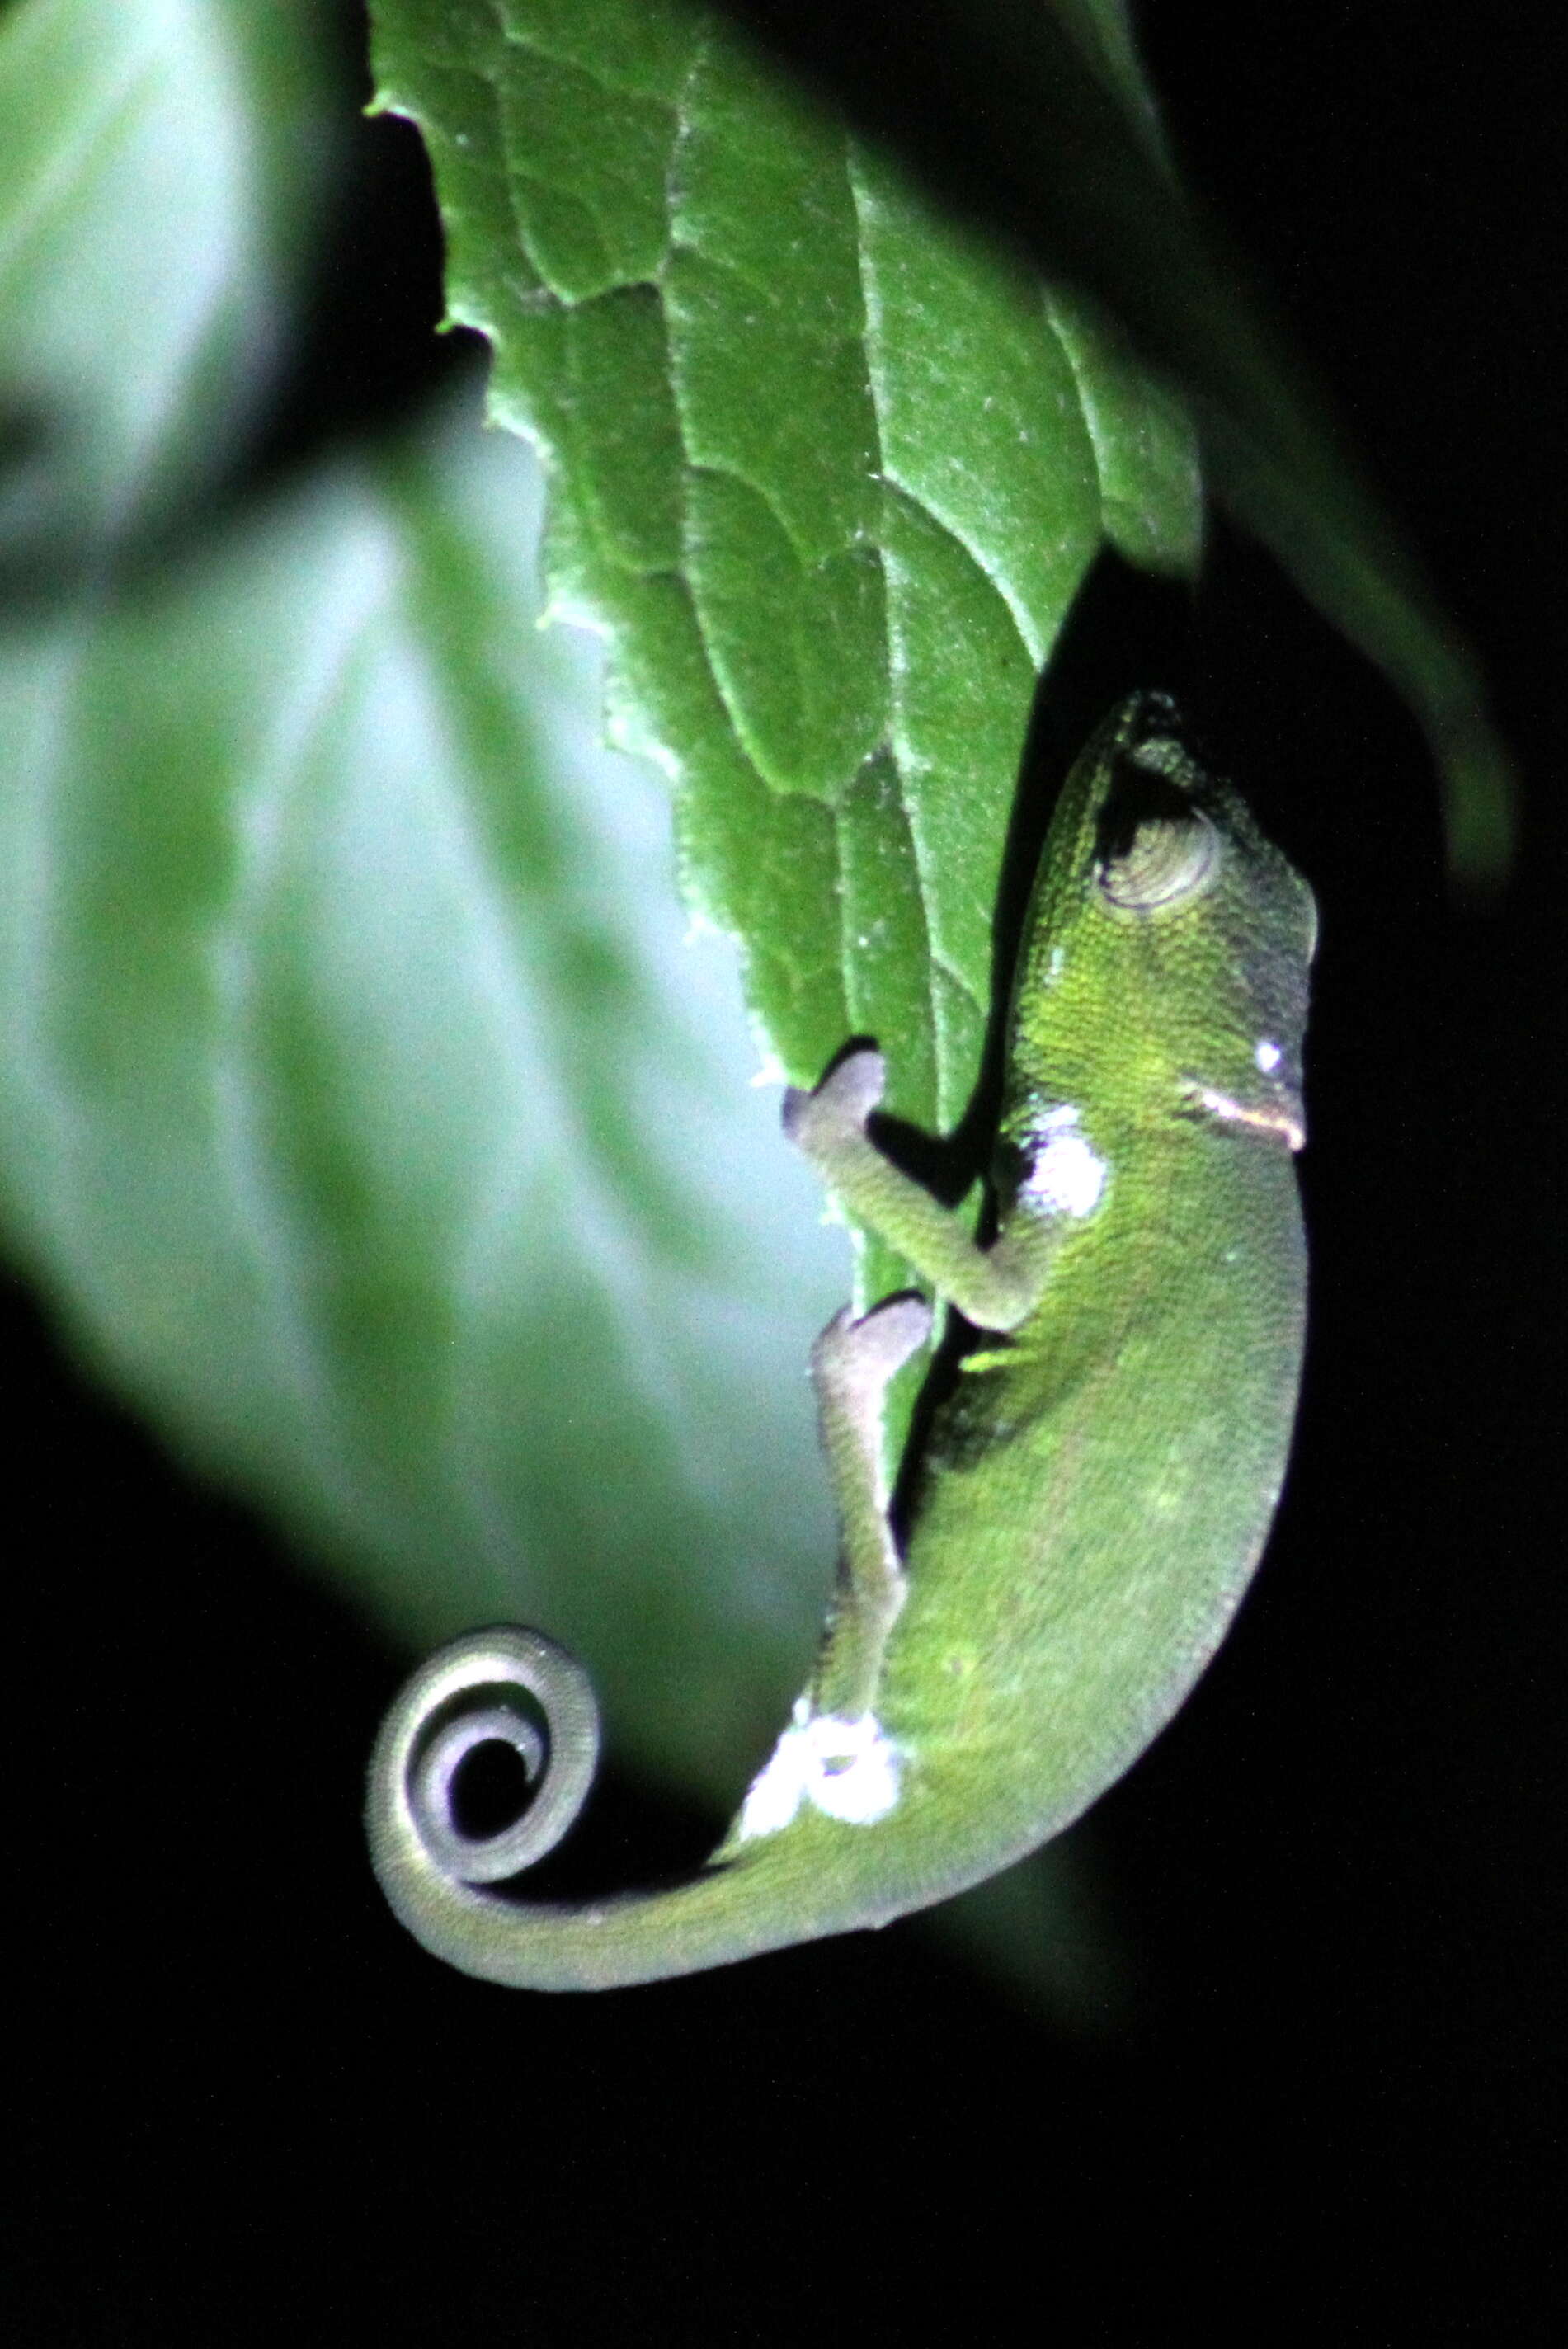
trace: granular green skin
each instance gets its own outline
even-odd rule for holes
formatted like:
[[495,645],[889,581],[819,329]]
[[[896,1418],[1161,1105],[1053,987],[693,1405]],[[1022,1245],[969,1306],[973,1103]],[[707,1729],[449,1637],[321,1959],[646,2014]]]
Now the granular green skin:
[[[546,1904],[504,1896],[435,1864],[407,1796],[423,1726],[420,1682],[392,1711],[372,1768],[369,1832],[390,1904],[427,1947],[472,1974],[537,1989],[609,1987],[688,1971],[892,1918],[950,1896],[1007,1866],[1067,1825],[1127,1769],[1179,1707],[1222,1637],[1264,1544],[1287,1462],[1304,1336],[1305,1255],[1292,1154],[1302,1139],[1301,1050],[1315,922],[1310,893],[1233,793],[1190,756],[1169,703],[1142,694],[1114,713],[1069,777],[1046,843],[1019,964],[995,1169],[998,1238],[990,1255],[876,1154],[864,1132],[874,1055],[857,1055],[785,1113],[824,1176],[946,1296],[989,1327],[931,1420],[914,1475],[903,1572],[872,1503],[875,1411],[888,1368],[855,1373],[880,1314],[824,1334],[815,1364],[827,1433],[835,1370],[849,1381],[833,1460],[846,1537],[838,1593],[815,1681],[713,1862],[688,1885],[588,1903]],[[922,1331],[906,1305],[898,1341],[908,1354]],[[591,1772],[591,1732],[573,1732],[579,1764]]]

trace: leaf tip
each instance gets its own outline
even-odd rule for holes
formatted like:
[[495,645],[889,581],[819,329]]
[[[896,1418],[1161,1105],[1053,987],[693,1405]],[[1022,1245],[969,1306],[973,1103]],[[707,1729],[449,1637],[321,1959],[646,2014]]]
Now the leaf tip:
[[1453,884],[1467,895],[1484,901],[1495,896],[1510,876],[1517,842],[1519,783],[1513,761],[1478,705],[1472,704],[1433,726],[1429,739],[1441,780],[1449,870]]

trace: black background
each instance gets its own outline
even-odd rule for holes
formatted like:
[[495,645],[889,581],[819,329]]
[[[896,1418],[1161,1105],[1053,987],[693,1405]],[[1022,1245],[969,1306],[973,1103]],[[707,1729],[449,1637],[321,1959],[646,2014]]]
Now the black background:
[[[365,1753],[403,1664],[237,1510],[192,1484],[70,1365],[22,1292],[5,1296],[12,1538],[11,2116],[24,2170],[10,2336],[23,2344],[327,2341],[365,2325],[387,2344],[684,2342],[966,2335],[1163,2343],[1179,2329],[1352,2340],[1544,2341],[1564,2058],[1559,1899],[1561,1537],[1545,1496],[1560,1410],[1559,764],[1561,391],[1547,345],[1562,270],[1549,13],[1367,5],[1274,11],[1196,1],[1146,12],[1146,49],[1189,175],[1224,212],[1483,657],[1529,794],[1516,879],[1490,910],[1457,906],[1442,875],[1432,776],[1409,717],[1253,548],[1220,531],[1179,689],[1319,893],[1324,919],[1310,1068],[1314,1330],[1300,1443],[1271,1557],[1228,1646],[1179,1721],[1080,1832],[1129,1964],[1130,1991],[1072,2033],[1022,2010],[908,1925],[646,1991],[553,2001],[485,1989],[441,1971],[390,1925],[368,1875],[358,1816]],[[246,489],[422,398],[454,356],[431,341],[439,258],[418,142],[388,121],[362,128],[306,358]],[[592,1864],[610,1882],[702,1848],[707,1828],[620,1788],[604,1803]]]

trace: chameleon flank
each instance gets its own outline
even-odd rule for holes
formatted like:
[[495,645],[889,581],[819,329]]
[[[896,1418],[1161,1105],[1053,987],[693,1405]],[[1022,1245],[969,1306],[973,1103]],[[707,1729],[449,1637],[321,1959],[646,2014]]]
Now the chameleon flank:
[[[387,1715],[371,1764],[369,1822],[374,1863],[392,1909],[427,1948],[473,1975],[533,1988],[604,1988],[689,1971],[892,1918],[940,1900],[1005,1867],[1066,1826],[1127,1768],[1179,1706],[1222,1637],[1262,1548],[1286,1465],[1303,1345],[1305,1257],[1292,1153],[1302,1145],[1301,1053],[1316,918],[1310,892],[1231,789],[1197,761],[1166,698],[1145,693],[1116,710],[1068,777],[1042,857],[1013,990],[1004,1092],[992,1166],[997,1235],[989,1247],[889,1162],[867,1131],[884,1086],[881,1055],[855,1050],[811,1092],[785,1096],[784,1127],[857,1219],[880,1232],[981,1335],[932,1418],[910,1482],[910,1535],[902,1551],[889,1525],[877,1436],[885,1386],[930,1335],[929,1308],[909,1295],[832,1321],[813,1350],[813,1381],[842,1530],[837,1587],[814,1677],[719,1849],[690,1882],[584,1902],[539,1902],[496,1889],[555,1845],[576,1814],[596,1766],[597,1708],[577,1664],[536,1632],[494,1630],[455,1641],[419,1670]],[[535,1790],[520,1820],[493,1837],[464,1833],[452,1791],[471,1751],[495,1742],[513,1747]]]

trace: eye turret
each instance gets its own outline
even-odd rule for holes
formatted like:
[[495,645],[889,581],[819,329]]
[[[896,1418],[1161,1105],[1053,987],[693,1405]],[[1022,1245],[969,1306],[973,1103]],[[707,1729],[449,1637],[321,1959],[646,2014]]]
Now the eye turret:
[[1220,862],[1221,845],[1218,830],[1208,815],[1175,782],[1135,760],[1122,765],[1103,818],[1096,881],[1104,898],[1124,912],[1146,913],[1199,894],[1212,880]]

